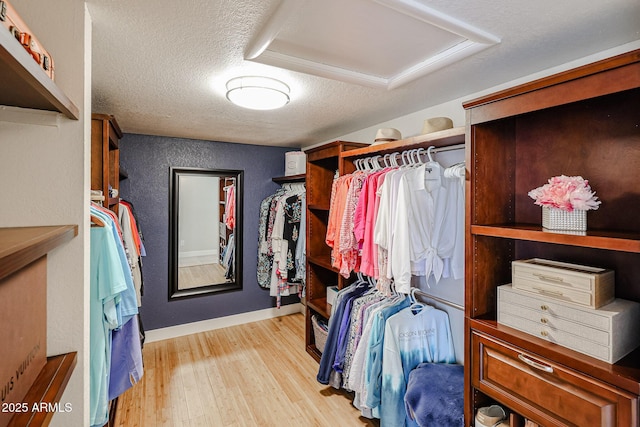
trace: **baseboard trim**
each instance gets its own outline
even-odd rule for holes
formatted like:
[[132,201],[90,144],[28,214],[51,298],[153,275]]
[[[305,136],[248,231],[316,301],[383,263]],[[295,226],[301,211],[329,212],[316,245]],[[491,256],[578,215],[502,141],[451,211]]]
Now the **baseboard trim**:
[[207,331],[259,321],[297,313],[304,312],[304,308],[300,302],[295,304],[283,305],[280,309],[272,308],[260,310],[228,316],[163,328],[145,331],[145,342],[154,342],[178,337]]

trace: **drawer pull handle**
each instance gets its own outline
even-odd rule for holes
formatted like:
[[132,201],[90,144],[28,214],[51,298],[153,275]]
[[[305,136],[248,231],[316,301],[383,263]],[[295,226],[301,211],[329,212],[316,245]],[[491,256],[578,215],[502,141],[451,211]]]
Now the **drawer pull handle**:
[[539,279],[553,282],[557,282],[561,283],[565,281],[560,277],[550,276],[543,275],[538,273],[534,273],[534,276],[538,277]]
[[542,318],[540,319],[541,323],[546,324],[548,323],[548,319],[544,318]]
[[561,296],[564,294],[560,291],[558,291],[550,290],[538,287],[532,287],[537,291],[542,293],[546,293],[556,295]]
[[553,373],[553,368],[530,359],[522,354],[519,354],[518,357],[521,361],[532,367],[545,372],[549,373]]
[[548,332],[546,331],[541,331],[541,335],[545,337],[549,336],[548,335]]
[[548,310],[548,306],[544,305],[541,305],[540,309],[544,311]]

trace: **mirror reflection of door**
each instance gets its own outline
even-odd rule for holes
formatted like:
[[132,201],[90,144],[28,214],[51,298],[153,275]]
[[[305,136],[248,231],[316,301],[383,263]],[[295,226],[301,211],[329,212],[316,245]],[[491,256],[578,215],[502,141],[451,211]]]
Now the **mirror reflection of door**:
[[181,290],[221,283],[231,282],[229,271],[232,267],[229,263],[223,264],[226,246],[233,230],[229,229],[225,223],[226,191],[232,191],[229,187],[225,190],[220,187],[221,178],[212,176],[180,176],[178,184],[180,188],[179,192],[178,233],[179,238],[178,257],[178,289]]
[[235,244],[240,235],[241,197],[241,171],[216,170],[189,168],[171,168],[170,258],[169,279],[170,284],[169,297],[174,298],[241,288],[240,268],[237,256],[242,250]]

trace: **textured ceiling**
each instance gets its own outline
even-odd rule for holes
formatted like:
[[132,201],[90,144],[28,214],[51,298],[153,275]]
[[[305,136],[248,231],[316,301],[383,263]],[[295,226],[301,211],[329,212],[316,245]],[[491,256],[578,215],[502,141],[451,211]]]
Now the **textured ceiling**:
[[[471,2],[467,0],[272,0],[181,0],[87,0],[93,23],[93,111],[115,115],[124,132],[245,143],[303,147],[327,140],[626,43],[640,40],[640,3],[636,0],[599,0],[591,3],[583,0],[540,0],[533,2],[498,0]],[[223,89],[228,78],[248,74],[263,74],[285,80],[291,88],[291,102],[279,111],[246,111],[227,102]],[[364,75],[387,81],[445,49],[462,45],[469,35],[450,30],[447,18],[495,39],[466,57],[455,58],[397,85],[366,84],[352,77]],[[433,20],[437,28],[406,14],[406,10],[420,11],[425,9],[446,21]],[[303,59],[295,66],[274,67],[272,57],[285,55]],[[345,71],[342,77],[307,67],[310,62]],[[253,61],[244,59],[258,52]]]

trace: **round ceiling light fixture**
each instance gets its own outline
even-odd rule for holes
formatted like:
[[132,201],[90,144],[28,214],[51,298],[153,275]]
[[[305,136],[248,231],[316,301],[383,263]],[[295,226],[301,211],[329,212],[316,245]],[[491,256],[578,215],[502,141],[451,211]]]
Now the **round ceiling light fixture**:
[[226,96],[228,100],[237,105],[245,108],[257,110],[268,110],[280,108],[288,104],[290,100],[289,96],[290,90],[289,86],[282,82],[273,78],[257,76],[243,76],[234,78],[228,81],[226,85],[227,91]]

